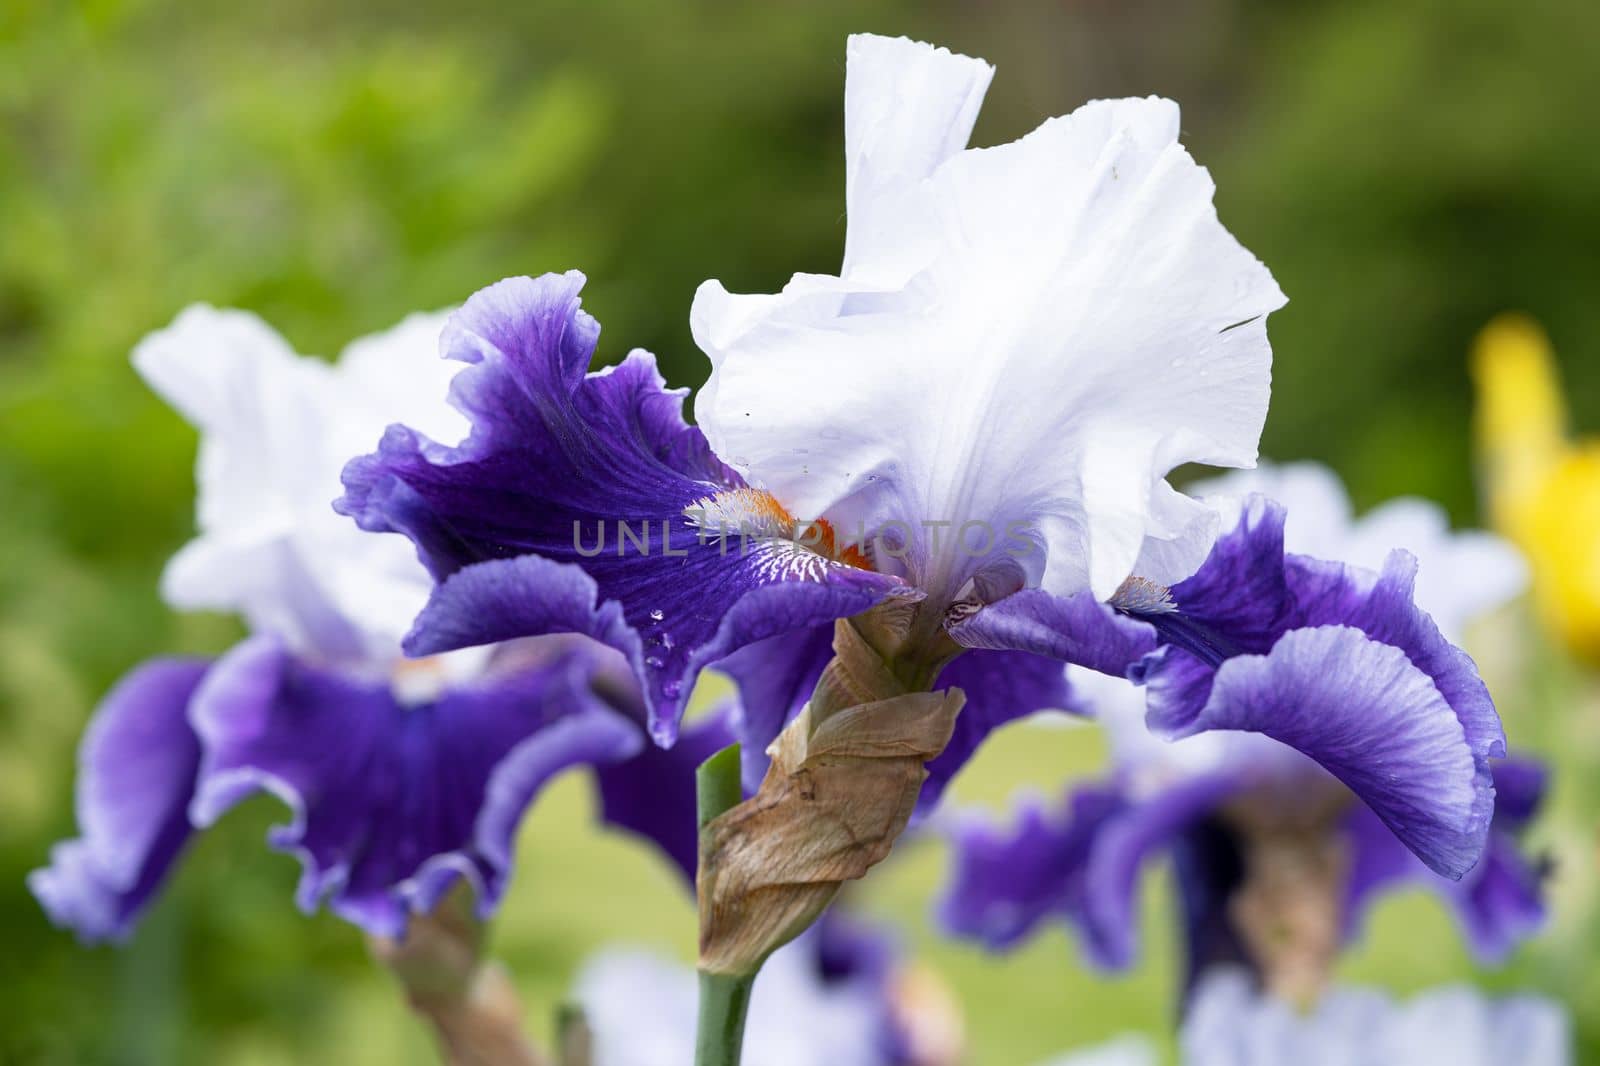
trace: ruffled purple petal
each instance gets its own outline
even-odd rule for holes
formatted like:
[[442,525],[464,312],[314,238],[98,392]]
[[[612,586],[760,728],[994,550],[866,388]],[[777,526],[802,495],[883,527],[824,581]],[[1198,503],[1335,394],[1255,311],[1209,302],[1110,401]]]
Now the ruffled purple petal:
[[1189,720],[1171,726],[1174,737],[1215,729],[1232,729],[1262,733],[1311,757],[1363,799],[1404,843],[1437,872],[1458,878],[1478,860],[1485,843],[1494,796],[1464,738],[1462,724],[1432,681],[1397,648],[1368,639],[1360,630],[1343,625],[1291,630],[1265,655],[1245,655],[1228,660],[1217,671],[1207,704]]
[[1198,574],[1172,588],[1170,609],[1140,616],[1156,627],[1165,647],[1133,668],[1129,676],[1146,684],[1150,727],[1178,737],[1209,729],[1240,729],[1264,733],[1310,756],[1352,788],[1432,869],[1458,878],[1477,861],[1484,845],[1493,798],[1488,759],[1504,752],[1504,739],[1496,712],[1470,658],[1443,639],[1434,623],[1413,603],[1414,561],[1402,551],[1392,554],[1382,573],[1284,554],[1282,506],[1258,497],[1249,501],[1237,526],[1222,538]]
[[123,678],[104,699],[90,723],[79,750],[77,813],[81,836],[54,846],[49,866],[30,873],[27,884],[55,924],[73,929],[84,943],[126,939],[193,833],[187,812],[200,760],[200,745],[188,721],[188,706],[212,664],[204,660],[164,659],[146,663]]
[[[1348,625],[1356,627],[1373,640],[1402,650],[1409,661],[1431,679],[1460,722],[1485,787],[1490,775],[1487,759],[1505,755],[1505,733],[1490,695],[1470,656],[1445,640],[1430,616],[1413,604],[1417,562],[1407,551],[1392,552],[1375,584],[1364,573],[1347,573],[1342,582],[1322,581],[1320,586],[1337,590],[1314,601],[1303,593],[1297,597],[1297,626]],[[1327,565],[1291,555],[1287,562],[1291,585],[1301,587],[1306,583],[1300,578],[1307,570],[1326,569]]]
[[1493,763],[1497,805],[1484,858],[1458,882],[1439,876],[1422,864],[1369,808],[1361,805],[1352,811],[1344,826],[1350,842],[1351,866],[1344,902],[1345,937],[1357,937],[1370,907],[1386,892],[1409,884],[1425,887],[1445,898],[1453,907],[1476,957],[1486,962],[1501,962],[1516,945],[1539,930],[1546,917],[1543,888],[1545,865],[1525,854],[1519,842],[1521,830],[1538,809],[1544,792],[1545,770],[1536,760],[1511,758]]
[[1156,635],[1148,621],[1133,620],[1085,592],[1066,597],[1054,596],[1037,588],[1014,593],[951,622],[947,630],[958,643],[970,648],[1027,652],[1122,677],[1130,667],[1156,648]]
[[457,878],[467,878],[478,891],[480,912],[488,913],[499,900],[509,875],[514,831],[533,795],[553,774],[570,765],[627,758],[647,743],[638,726],[599,700],[587,685],[588,669],[581,656],[567,655],[446,690],[434,700],[408,705],[398,702],[386,679],[375,681],[301,663],[270,637],[248,640],[219,662],[194,699],[193,720],[206,752],[190,814],[197,825],[209,825],[246,795],[263,790],[277,795],[292,811],[292,822],[271,832],[270,844],[300,856],[303,867],[297,902],[309,912],[326,899],[334,912],[376,934],[399,935],[411,911],[430,909]]
[[735,740],[732,708],[722,708],[691,724],[671,749],[664,749],[652,744],[644,746],[637,755],[619,762],[597,764],[594,771],[601,804],[603,821],[655,843],[685,876],[691,888],[695,880],[698,856],[695,772],[700,764]]
[[[475,294],[447,325],[441,343],[447,355],[474,364],[454,378],[451,400],[473,421],[470,436],[457,447],[443,447],[402,426],[390,427],[375,454],[351,461],[344,474],[347,493],[336,506],[369,530],[403,532],[416,543],[423,562],[442,584],[406,643],[413,655],[555,631],[589,632],[626,654],[645,688],[654,736],[668,744],[698,669],[754,640],[861,611],[904,586],[894,577],[849,566],[796,542],[787,516],[767,494],[746,488],[681,415],[683,391],[666,390],[651,355],[637,350],[618,366],[587,374],[600,327],[578,307],[583,275],[575,273],[508,279]],[[580,567],[593,586],[587,588],[549,563]],[[736,534],[747,526],[766,533],[744,541]],[[547,584],[559,607],[543,604]]]

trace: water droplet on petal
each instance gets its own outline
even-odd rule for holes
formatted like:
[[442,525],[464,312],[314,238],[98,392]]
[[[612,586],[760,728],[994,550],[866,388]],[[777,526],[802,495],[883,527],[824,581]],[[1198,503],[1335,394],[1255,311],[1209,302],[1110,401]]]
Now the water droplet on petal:
[[649,667],[656,669],[661,669],[664,665],[664,661],[661,657],[652,655],[645,658],[644,662]]
[[664,611],[660,609],[654,609],[649,612],[649,616],[652,621],[659,622],[664,619]]
[[674,699],[678,697],[683,687],[679,681],[674,680],[666,682],[662,685],[662,694],[669,699]]

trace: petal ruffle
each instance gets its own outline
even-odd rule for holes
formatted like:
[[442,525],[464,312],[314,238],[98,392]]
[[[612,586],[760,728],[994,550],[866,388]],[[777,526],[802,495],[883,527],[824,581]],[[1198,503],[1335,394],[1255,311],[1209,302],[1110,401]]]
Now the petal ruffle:
[[[1400,649],[1372,640],[1350,626],[1322,626],[1288,632],[1267,655],[1244,655],[1228,660],[1217,670],[1207,702],[1198,713],[1170,730],[1175,737],[1220,728],[1262,733],[1311,757],[1363,799],[1404,843],[1437,872],[1458,878],[1471,868],[1483,851],[1493,799],[1493,788],[1480,779],[1478,760],[1466,741],[1461,721],[1429,676],[1413,664]],[[1161,689],[1153,685],[1150,696],[1153,712]]]
[[[654,736],[669,743],[697,670],[754,639],[863,610],[902,586],[899,580],[836,561],[797,542],[792,520],[775,499],[744,484],[713,455],[700,432],[681,419],[682,393],[666,390],[651,355],[637,350],[618,366],[587,373],[600,328],[578,305],[583,275],[507,279],[474,295],[452,319],[441,342],[447,355],[470,364],[453,382],[452,400],[472,420],[472,433],[457,447],[443,447],[402,426],[390,427],[375,454],[352,461],[345,471],[346,495],[337,506],[369,530],[402,532],[416,542],[421,558],[441,584],[408,640],[408,652],[423,654],[469,644],[556,631],[588,632],[626,654],[645,688]],[[553,591],[561,611],[538,602]],[[758,531],[747,543],[737,536],[747,527]]]
[[126,938],[193,833],[187,812],[200,760],[200,745],[188,721],[188,705],[212,664],[199,660],[169,659],[150,662],[131,672],[116,685],[98,708],[80,747],[77,786],[77,812],[81,836],[54,846],[50,865],[28,875],[28,886],[55,924],[73,929],[85,943]]
[[1491,700],[1469,657],[1443,639],[1432,620],[1413,603],[1415,563],[1405,552],[1392,553],[1382,573],[1283,553],[1284,509],[1259,496],[1244,504],[1240,519],[1194,576],[1171,589],[1169,602],[1152,611],[1131,610],[1156,628],[1165,647],[1136,666],[1130,675],[1147,684],[1150,727],[1168,736],[1186,736],[1212,728],[1260,732],[1315,759],[1357,793],[1432,869],[1457,879],[1476,862],[1485,840],[1494,797],[1488,759],[1504,753],[1504,735]]
[[640,728],[593,695],[582,660],[572,655],[448,689],[434,700],[405,706],[387,684],[306,665],[290,656],[278,641],[262,637],[245,642],[220,661],[194,700],[193,720],[206,752],[190,813],[196,825],[208,826],[247,794],[268,790],[288,805],[294,818],[268,837],[273,847],[295,853],[304,865],[297,900],[309,912],[326,899],[334,912],[375,934],[398,935],[412,910],[429,910],[456,879],[464,877],[477,889],[482,913],[497,904],[509,876],[515,827],[536,792],[552,775],[569,766],[628,758],[646,743]]
[[1026,652],[1120,676],[1157,646],[1155,630],[1145,621],[1131,619],[1086,592],[1060,598],[1042,590],[1027,590],[1014,593],[950,623],[947,628],[954,639],[966,647]]

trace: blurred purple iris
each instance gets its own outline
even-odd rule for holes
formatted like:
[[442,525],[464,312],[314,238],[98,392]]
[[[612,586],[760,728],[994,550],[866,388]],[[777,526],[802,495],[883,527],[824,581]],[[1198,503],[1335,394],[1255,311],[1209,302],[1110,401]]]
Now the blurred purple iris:
[[89,941],[126,936],[159,890],[189,839],[249,794],[268,791],[289,807],[291,822],[271,832],[271,846],[297,855],[304,869],[296,898],[307,912],[323,904],[370,932],[395,936],[413,911],[427,911],[459,879],[475,887],[481,912],[492,910],[506,890],[517,824],[541,787],[569,766],[593,770],[607,819],[655,840],[690,878],[695,862],[692,767],[727,741],[726,712],[707,719],[672,753],[648,742],[643,698],[616,654],[580,637],[524,641],[423,660],[404,659],[397,635],[426,597],[429,581],[403,540],[361,534],[328,507],[351,441],[400,416],[452,432],[454,415],[443,402],[451,368],[434,357],[442,316],[415,316],[389,333],[353,344],[336,367],[296,356],[273,332],[251,316],[196,307],[140,346],[134,362],[149,382],[201,428],[199,537],[173,559],[163,583],[174,607],[236,610],[248,618],[254,634],[218,659],[157,659],[130,672],[98,708],[80,750],[77,838],[59,844],[29,885],[54,920]]

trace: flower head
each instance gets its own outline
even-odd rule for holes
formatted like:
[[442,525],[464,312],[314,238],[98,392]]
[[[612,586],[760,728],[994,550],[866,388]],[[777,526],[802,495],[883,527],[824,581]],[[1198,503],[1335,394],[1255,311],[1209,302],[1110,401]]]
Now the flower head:
[[[1256,962],[1241,923],[1241,893],[1275,834],[1297,840],[1304,868],[1326,867],[1306,892],[1328,903],[1328,949],[1355,932],[1366,907],[1383,889],[1402,883],[1425,883],[1453,903],[1477,951],[1497,959],[1543,920],[1540,869],[1520,852],[1518,837],[1543,795],[1543,775],[1536,763],[1499,759],[1498,724],[1478,718],[1486,699],[1453,656],[1437,651],[1427,618],[1397,594],[1403,572],[1390,561],[1383,575],[1284,553],[1284,547],[1315,546],[1342,559],[1363,560],[1377,529],[1386,542],[1394,526],[1408,526],[1431,579],[1418,593],[1457,629],[1520,590],[1521,563],[1505,544],[1481,534],[1449,534],[1439,510],[1419,501],[1395,501],[1353,523],[1338,480],[1323,468],[1301,465],[1226,479],[1206,498],[1239,523],[1192,581],[1177,585],[1155,626],[1170,628],[1175,641],[1134,670],[1149,686],[1073,669],[1073,689],[1110,732],[1116,768],[1112,780],[1075,790],[1062,808],[1026,805],[1014,827],[1003,831],[970,817],[957,828],[956,880],[943,906],[946,926],[1000,948],[1021,940],[1048,916],[1064,917],[1078,925],[1092,956],[1106,965],[1126,965],[1133,953],[1137,874],[1155,856],[1170,855],[1177,866],[1186,915],[1192,977],[1218,962]],[[1207,614],[1200,603],[1227,603],[1210,592],[1257,571],[1262,543],[1279,562],[1267,592],[1243,599],[1259,611]],[[1203,704],[1202,714],[1252,727],[1194,734],[1171,724]],[[1260,486],[1296,502],[1287,527],[1277,506],[1225,491]],[[1337,685],[1313,677],[1345,658]],[[1322,641],[1335,650],[1310,657],[1302,644]]]
[[726,743],[722,715],[708,720],[677,753],[660,753],[645,740],[643,700],[613,653],[573,637],[475,649],[417,662],[403,658],[398,639],[432,584],[404,539],[364,534],[331,510],[344,457],[394,416],[408,418],[448,439],[466,425],[443,401],[453,367],[433,351],[441,316],[413,316],[393,331],[352,344],[336,366],[299,357],[252,315],[192,308],[139,346],[134,363],[147,380],[200,428],[198,535],[169,565],[162,589],[174,607],[237,610],[254,634],[217,660],[158,660],[132,671],[99,707],[82,746],[78,787],[80,837],[56,846],[50,867],[33,873],[29,883],[52,917],[89,940],[125,936],[154,897],[189,838],[249,794],[265,790],[281,799],[293,815],[269,840],[302,860],[299,902],[308,911],[323,903],[373,933],[395,935],[413,911],[430,910],[457,879],[472,883],[485,913],[503,894],[520,816],[547,779],[571,765],[594,766],[607,818],[655,839],[689,874],[694,858],[692,759]]
[[[1094,102],[1008,146],[964,148],[991,72],[986,63],[908,41],[861,36],[850,39],[846,95],[849,234],[838,277],[799,276],[778,296],[731,296],[713,281],[700,288],[690,322],[714,369],[695,401],[700,428],[686,426],[647,353],[633,352],[618,366],[587,373],[599,327],[577,304],[581,274],[508,279],[474,296],[445,330],[445,353],[466,364],[453,395],[473,429],[456,447],[398,426],[346,471],[342,509],[369,530],[405,532],[440,584],[407,641],[417,654],[557,630],[586,633],[623,652],[642,680],[658,741],[671,743],[687,692],[701,668],[720,663],[741,682],[748,777],[759,778],[763,749],[798,711],[828,660],[833,621],[889,600],[918,601],[926,641],[949,643],[943,624],[1030,585],[1073,600],[1077,628],[1069,658],[1119,672],[1154,645],[1148,631],[1102,604],[1133,573],[1167,584],[1194,571],[1215,536],[1216,515],[1163,480],[1180,462],[1252,463],[1267,399],[1270,361],[1264,317],[1284,301],[1268,273],[1216,220],[1209,179],[1177,142],[1177,107],[1160,99]],[[934,767],[930,799],[993,727],[1035,710],[1070,706],[1059,668],[1002,647],[962,655],[934,683],[967,687],[972,697],[949,753]]]

